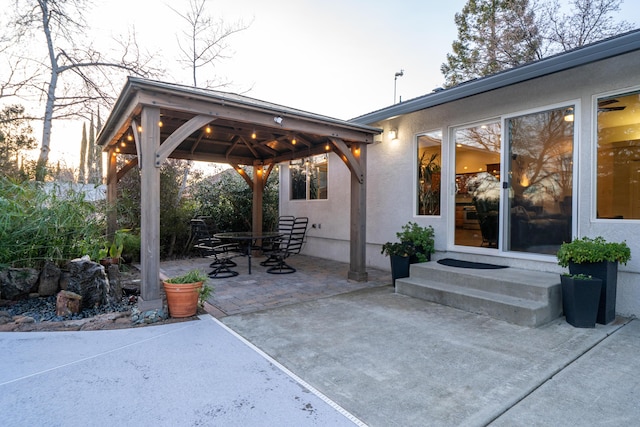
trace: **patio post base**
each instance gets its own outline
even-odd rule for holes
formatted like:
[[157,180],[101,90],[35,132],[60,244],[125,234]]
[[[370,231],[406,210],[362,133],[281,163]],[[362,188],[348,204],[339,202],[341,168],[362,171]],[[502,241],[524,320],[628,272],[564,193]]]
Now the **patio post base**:
[[138,309],[142,312],[151,310],[162,309],[163,307],[163,301],[161,298],[157,299],[153,299],[145,301],[141,296],[139,296],[137,302]]
[[349,271],[348,274],[348,279],[350,280],[354,280],[360,282],[364,282],[368,281],[368,274],[367,272]]

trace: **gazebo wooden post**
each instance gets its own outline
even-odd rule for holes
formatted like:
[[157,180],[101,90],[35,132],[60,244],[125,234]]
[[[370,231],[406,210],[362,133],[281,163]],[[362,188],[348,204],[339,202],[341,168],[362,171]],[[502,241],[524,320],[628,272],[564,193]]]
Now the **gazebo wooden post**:
[[113,236],[115,234],[117,227],[117,213],[116,209],[117,199],[117,157],[115,151],[114,146],[111,146],[108,152],[107,167],[107,205],[108,209],[107,218],[107,232],[109,236]]
[[263,202],[264,178],[263,164],[253,164],[253,189],[252,212],[252,231],[259,233],[262,233],[263,215]]
[[159,237],[160,233],[160,168],[156,163],[156,155],[160,145],[160,130],[158,125],[160,118],[160,108],[144,106],[142,110],[141,124],[142,128],[140,145],[141,187],[141,265],[142,271],[141,294],[137,304],[141,311],[163,308],[160,293]]
[[362,176],[358,176],[352,172],[351,175],[351,189],[350,226],[350,267],[348,273],[348,279],[359,281],[368,281],[368,275],[366,268],[366,172],[367,168],[366,159],[367,144],[358,144],[351,150],[354,156],[359,165]]

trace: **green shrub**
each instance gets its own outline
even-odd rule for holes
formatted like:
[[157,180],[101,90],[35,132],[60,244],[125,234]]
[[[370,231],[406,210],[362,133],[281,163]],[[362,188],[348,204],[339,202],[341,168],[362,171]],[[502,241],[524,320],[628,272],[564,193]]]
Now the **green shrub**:
[[570,262],[577,263],[589,263],[606,261],[617,262],[627,265],[626,264],[631,257],[630,249],[624,241],[619,243],[615,242],[607,242],[603,237],[599,236],[594,238],[584,237],[580,239],[575,239],[571,242],[567,242],[563,243],[557,253],[558,264],[563,267],[567,267]]
[[18,182],[0,177],[0,253],[0,265],[19,267],[30,267],[39,268],[48,260],[60,263],[88,254],[92,251],[100,249],[104,230],[104,215],[97,209],[95,204],[86,200],[84,193],[55,184],[45,190],[44,184],[32,181]]

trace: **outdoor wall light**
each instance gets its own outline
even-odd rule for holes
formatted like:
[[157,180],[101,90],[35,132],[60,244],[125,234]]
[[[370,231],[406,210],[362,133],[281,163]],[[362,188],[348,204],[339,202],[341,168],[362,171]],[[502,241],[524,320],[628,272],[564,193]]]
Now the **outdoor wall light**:
[[574,108],[572,107],[570,107],[566,109],[564,115],[564,121],[569,122],[573,122],[575,117],[574,116]]
[[281,125],[283,121],[283,118],[281,116],[277,116],[275,117],[274,118],[274,122],[278,124],[279,125]]
[[394,140],[397,139],[397,129],[391,129],[390,131],[389,129],[388,135],[390,140]]

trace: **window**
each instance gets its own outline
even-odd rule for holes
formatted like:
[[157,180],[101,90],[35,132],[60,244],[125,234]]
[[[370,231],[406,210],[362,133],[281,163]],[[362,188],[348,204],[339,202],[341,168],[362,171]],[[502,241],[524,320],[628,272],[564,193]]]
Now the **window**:
[[597,218],[610,219],[640,219],[640,91],[599,98],[597,104]]
[[417,215],[440,215],[441,195],[441,157],[442,131],[433,131],[418,136],[417,145],[417,157],[418,161],[417,166]]
[[308,200],[327,199],[328,191],[328,161],[326,155],[321,155],[295,161],[290,163],[291,200]]

